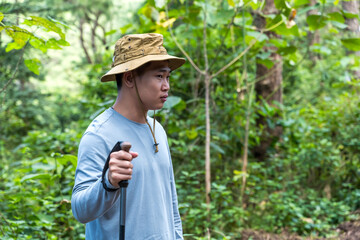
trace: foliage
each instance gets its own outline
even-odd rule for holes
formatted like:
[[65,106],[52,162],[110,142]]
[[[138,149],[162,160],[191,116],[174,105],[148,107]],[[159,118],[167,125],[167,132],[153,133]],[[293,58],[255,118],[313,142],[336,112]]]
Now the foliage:
[[[61,89],[51,92],[42,91],[37,83],[45,78],[48,51],[69,45],[66,40],[71,33],[70,29],[88,15],[90,28],[96,14],[91,1],[82,1],[80,11],[70,7],[67,1],[48,0],[19,4],[0,4],[1,36],[1,89],[14,74],[14,80],[2,94],[0,137],[0,237],[7,239],[84,239],[84,227],[72,217],[70,203],[76,160],[77,146],[82,134],[92,119],[111,105],[117,95],[115,84],[98,82],[99,77],[110,67],[113,49],[109,47],[119,35],[137,32],[157,32],[164,35],[165,44],[170,54],[183,56],[175,41],[179,43],[197,65],[204,70],[203,23],[206,16],[207,50],[211,74],[215,73],[238,55],[256,38],[256,42],[243,59],[238,61],[211,81],[211,161],[212,167],[211,206],[205,204],[204,158],[205,133],[204,80],[189,63],[171,74],[171,94],[164,108],[155,114],[167,131],[173,159],[181,215],[186,239],[208,239],[208,234],[214,239],[240,239],[242,229],[250,228],[276,232],[286,229],[304,236],[333,236],[336,225],[351,218],[351,213],[360,208],[360,163],[359,159],[360,83],[353,73],[360,65],[358,57],[348,50],[357,51],[359,37],[345,31],[345,18],[357,17],[342,11],[336,2],[322,1],[311,7],[307,1],[275,1],[279,14],[264,16],[268,23],[263,30],[278,34],[278,38],[259,33],[256,23],[262,2],[246,1],[144,1],[138,9],[132,9],[134,16],[122,21],[120,27],[105,30],[106,47],[100,39],[92,41],[90,35],[82,40],[89,46],[95,43],[93,64],[89,64],[84,53],[79,61],[74,63],[71,70],[79,69],[81,76],[72,75],[79,87],[74,94]],[[265,45],[282,56],[284,82],[283,87],[284,101],[276,107],[252,101],[250,88],[256,81],[256,64],[260,63],[270,68],[275,64],[269,58],[271,52],[263,51]],[[265,162],[257,162],[251,151],[259,141],[262,129],[255,126],[258,116],[266,117],[269,126],[283,126],[283,137],[268,149],[270,156]],[[105,28],[119,22],[108,11],[110,7],[107,1],[98,1],[99,23]],[[249,160],[247,172],[242,172],[246,118],[249,113]],[[316,32],[321,36],[319,44],[310,45],[307,36]],[[293,8],[297,9],[296,24],[292,27],[289,16]],[[51,5],[56,7],[47,10],[52,17],[44,16],[40,10]],[[247,179],[244,197],[240,194],[244,175]],[[319,15],[305,14],[311,9],[318,10]],[[280,110],[284,118],[273,120]],[[21,14],[20,24],[16,24],[17,14]],[[55,15],[67,24],[54,19]],[[102,31],[96,30],[95,38]]]

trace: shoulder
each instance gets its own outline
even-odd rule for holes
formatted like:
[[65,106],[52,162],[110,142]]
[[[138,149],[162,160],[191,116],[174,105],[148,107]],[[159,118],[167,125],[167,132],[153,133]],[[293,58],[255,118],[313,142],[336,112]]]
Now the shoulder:
[[84,134],[85,135],[90,132],[95,133],[96,133],[102,128],[106,127],[107,125],[107,123],[111,122],[113,116],[113,112],[109,109],[107,109],[95,118],[90,124]]

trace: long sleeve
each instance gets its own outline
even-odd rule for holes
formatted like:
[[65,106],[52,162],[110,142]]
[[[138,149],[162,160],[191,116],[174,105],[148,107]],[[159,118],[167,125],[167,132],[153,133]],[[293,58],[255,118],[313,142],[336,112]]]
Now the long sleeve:
[[101,178],[102,172],[107,156],[110,151],[102,138],[88,131],[83,137],[80,143],[78,155],[78,164],[75,176],[75,185],[73,191],[71,205],[72,203],[72,210],[75,217],[80,223],[86,223],[94,220],[101,216],[110,209],[119,197],[120,191],[108,192],[102,187]]
[[176,188],[174,176],[174,172],[172,162],[169,146],[167,145],[169,153],[170,165],[170,170],[169,168],[170,173],[171,185],[171,191],[173,210],[174,222],[175,232],[175,236],[177,240],[180,239],[182,240],[183,238],[182,222],[178,208],[178,202]]

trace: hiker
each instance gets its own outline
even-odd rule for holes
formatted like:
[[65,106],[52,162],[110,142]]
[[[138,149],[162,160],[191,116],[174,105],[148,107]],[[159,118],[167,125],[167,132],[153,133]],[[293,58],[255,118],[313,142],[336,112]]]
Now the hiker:
[[[126,224],[125,239],[141,240],[146,239],[161,239],[166,240],[183,239],[181,218],[179,214],[172,162],[166,134],[162,126],[154,118],[147,116],[148,111],[161,109],[168,97],[170,72],[184,64],[185,59],[168,55],[166,50],[163,46],[163,35],[151,33],[147,34],[133,34],[124,36],[116,42],[112,67],[101,79],[102,82],[117,81],[118,95],[114,105],[95,118],[84,133],[80,142],[78,153],[78,163],[75,175],[75,183],[72,195],[72,210],[76,219],[82,223],[86,223],[86,240],[113,239],[119,239],[119,181],[129,180],[126,203]],[[130,152],[118,151],[110,154],[109,166],[102,180],[102,174],[106,160],[113,147],[119,141],[130,142],[132,146]]]

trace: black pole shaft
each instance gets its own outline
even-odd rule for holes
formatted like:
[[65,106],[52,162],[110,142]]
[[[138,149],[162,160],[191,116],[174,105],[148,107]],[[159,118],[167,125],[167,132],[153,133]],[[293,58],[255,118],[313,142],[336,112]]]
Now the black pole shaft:
[[[125,226],[126,208],[126,194],[127,188],[125,187],[121,187],[120,205],[120,233],[119,238],[120,240],[124,240],[125,238]],[[124,181],[120,183],[123,184]],[[126,182],[128,182],[127,180]]]
[[[125,240],[125,228],[126,208],[126,193],[128,184],[128,180],[124,180],[119,182],[120,190],[121,190],[120,195],[121,193],[120,200],[120,211],[119,222],[120,226],[119,233],[119,239],[121,240]],[[123,142],[122,144],[121,142],[121,149],[127,152],[129,152],[130,148],[131,148],[131,144],[127,142]]]

